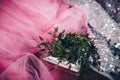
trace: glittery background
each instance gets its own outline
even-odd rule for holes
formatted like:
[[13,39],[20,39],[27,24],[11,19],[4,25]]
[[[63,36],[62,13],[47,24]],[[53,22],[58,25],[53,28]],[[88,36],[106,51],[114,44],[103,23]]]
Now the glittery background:
[[100,5],[101,3],[101,5],[107,12],[111,17],[112,18],[118,23],[120,23],[120,0],[96,0]]

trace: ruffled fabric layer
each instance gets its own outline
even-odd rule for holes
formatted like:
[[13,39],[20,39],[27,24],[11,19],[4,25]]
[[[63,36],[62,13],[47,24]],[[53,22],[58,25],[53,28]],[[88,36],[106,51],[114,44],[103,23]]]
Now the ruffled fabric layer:
[[47,68],[42,62],[42,61],[38,59],[38,58],[31,54],[28,53],[26,54],[22,57],[20,58],[8,67],[0,76],[0,80],[53,80],[52,75],[51,77],[50,73]]
[[[38,37],[39,35],[46,39],[50,40],[50,36],[47,33],[52,30],[53,30],[53,28],[58,26],[59,27],[59,31],[66,30],[66,32],[74,32],[78,33],[82,32],[86,33],[85,23],[86,19],[84,9],[83,5],[82,7],[76,8],[64,2],[64,0],[1,0],[0,3],[0,80],[49,80],[73,80],[77,79],[74,76],[59,70],[54,71],[50,72],[48,71],[49,66],[44,64],[42,60],[38,60],[35,56],[31,54],[32,53],[37,51],[36,46],[39,42],[39,38]],[[25,53],[29,53],[30,54],[27,54]]]

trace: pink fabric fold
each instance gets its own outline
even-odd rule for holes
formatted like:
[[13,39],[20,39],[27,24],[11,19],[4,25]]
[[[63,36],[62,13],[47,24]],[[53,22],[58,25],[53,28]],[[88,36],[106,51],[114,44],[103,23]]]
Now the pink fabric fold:
[[7,68],[0,76],[0,80],[53,80],[52,76],[51,76],[49,71],[48,70],[46,66],[45,68],[45,65],[40,61],[42,60],[36,59],[38,58],[33,55],[28,53],[26,54],[22,57],[20,58]]
[[[27,62],[29,71],[32,68],[29,68],[30,65],[28,63],[28,57],[24,57],[24,54],[29,53],[35,52],[37,49],[36,50],[36,46],[39,42],[39,38],[38,37],[39,35],[46,39],[50,40],[50,36],[47,33],[52,30],[53,30],[53,28],[58,26],[60,31],[64,30],[65,28],[66,32],[78,32],[76,33],[84,32],[85,34],[86,30],[85,25],[86,18],[84,10],[84,6],[79,7],[81,8],[76,8],[64,2],[64,0],[0,0],[0,76],[6,75],[7,77],[8,75],[8,80],[17,80],[15,79],[10,78],[15,75],[18,75],[21,77],[21,80],[27,80],[19,69],[19,65],[21,67],[24,73],[28,78],[29,76],[29,75],[27,71],[27,66],[24,67],[23,68],[21,64],[23,63],[23,67]],[[52,75],[53,79],[56,80],[75,80],[72,75],[69,77],[70,75],[59,70],[51,72],[50,73],[48,77],[51,75]],[[41,69],[44,67],[49,68],[49,66],[44,66],[42,61],[38,61],[38,65],[39,64]],[[45,72],[49,73],[49,72],[46,68],[45,70],[40,71],[40,73],[44,73],[41,75],[46,75]],[[40,77],[40,80],[50,80],[46,78],[41,79]],[[0,77],[0,80],[4,80],[4,77]],[[62,79],[59,78],[63,75],[64,75],[64,78]],[[37,64],[33,64],[36,65],[37,67]],[[30,75],[31,77],[33,76],[31,75]],[[33,79],[31,78],[30,78],[31,80]],[[26,58],[27,58],[27,59],[23,59]],[[39,79],[34,79],[37,80]]]

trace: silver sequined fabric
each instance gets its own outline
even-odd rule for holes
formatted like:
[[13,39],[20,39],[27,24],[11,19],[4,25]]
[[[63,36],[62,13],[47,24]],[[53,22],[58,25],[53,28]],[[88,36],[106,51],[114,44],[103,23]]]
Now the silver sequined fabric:
[[[89,35],[89,36],[94,43],[94,44],[97,49],[97,51],[100,56],[100,64],[99,68],[103,71],[102,72],[110,73],[111,72],[118,72],[119,74],[120,70],[120,24],[116,23],[107,13],[96,1],[92,0],[67,0],[69,3],[74,5],[78,8],[82,5],[84,5],[86,9],[87,20],[88,20],[86,24],[87,26],[87,31]],[[89,26],[88,24],[89,22]],[[112,78],[111,80],[113,80]]]

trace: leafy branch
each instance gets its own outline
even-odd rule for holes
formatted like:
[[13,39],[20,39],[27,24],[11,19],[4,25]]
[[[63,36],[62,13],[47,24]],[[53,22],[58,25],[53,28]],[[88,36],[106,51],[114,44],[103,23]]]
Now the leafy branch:
[[[78,34],[76,33],[65,33],[65,30],[61,31],[63,32],[58,33],[58,27],[56,27],[53,32],[51,31],[47,34],[51,35],[52,39],[52,41],[46,40],[48,41],[44,41],[44,40],[40,35],[39,37],[41,41],[41,43],[37,45],[39,49],[40,52],[47,51],[47,55],[49,56],[50,55],[54,57],[57,57],[59,60],[59,62],[66,60],[67,60],[69,65],[70,65],[69,67],[70,69],[71,65],[70,66],[71,63],[76,64],[77,61],[81,66],[81,69],[84,71],[86,71],[89,66],[90,61],[91,62],[90,58],[92,58],[93,61],[92,62],[93,64],[97,64],[97,60],[99,57],[94,46],[93,47],[93,43],[90,40],[90,39],[86,37],[83,33]],[[60,64],[56,65],[57,66]]]

